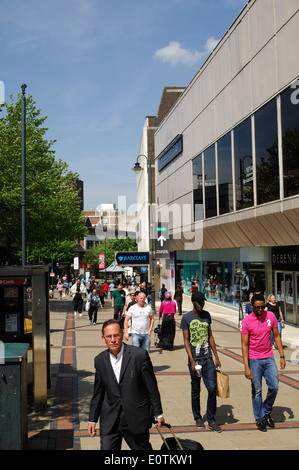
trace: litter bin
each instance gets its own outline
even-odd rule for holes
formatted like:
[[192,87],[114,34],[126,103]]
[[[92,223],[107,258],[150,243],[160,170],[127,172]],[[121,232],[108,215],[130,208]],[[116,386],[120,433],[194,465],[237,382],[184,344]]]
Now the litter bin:
[[22,450],[26,448],[28,431],[27,426],[27,352],[29,344],[25,343],[1,343],[0,344],[0,450]]

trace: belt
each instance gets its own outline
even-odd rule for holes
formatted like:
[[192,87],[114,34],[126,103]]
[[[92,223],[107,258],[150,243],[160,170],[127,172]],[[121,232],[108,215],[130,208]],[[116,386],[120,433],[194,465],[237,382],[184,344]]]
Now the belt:
[[206,357],[197,359],[197,361],[200,361],[198,362],[202,361],[206,361],[212,359],[212,356],[208,356],[210,357]]

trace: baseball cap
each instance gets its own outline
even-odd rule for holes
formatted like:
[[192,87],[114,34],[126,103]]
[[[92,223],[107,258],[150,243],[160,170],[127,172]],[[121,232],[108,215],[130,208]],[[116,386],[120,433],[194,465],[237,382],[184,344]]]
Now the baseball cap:
[[196,302],[201,303],[206,300],[204,294],[198,291],[197,291],[193,293],[191,299],[192,302]]

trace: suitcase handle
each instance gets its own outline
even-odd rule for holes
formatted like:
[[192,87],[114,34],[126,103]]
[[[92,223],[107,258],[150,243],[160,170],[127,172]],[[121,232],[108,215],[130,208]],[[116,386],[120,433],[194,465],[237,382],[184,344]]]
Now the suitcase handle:
[[[167,427],[171,432],[173,436],[177,443],[180,450],[183,450],[183,448],[178,439],[174,433],[172,429],[170,424],[164,422],[161,427]],[[159,427],[157,425],[156,427],[160,435],[168,450],[170,450],[170,448]],[[155,421],[155,425],[157,422],[158,421]]]

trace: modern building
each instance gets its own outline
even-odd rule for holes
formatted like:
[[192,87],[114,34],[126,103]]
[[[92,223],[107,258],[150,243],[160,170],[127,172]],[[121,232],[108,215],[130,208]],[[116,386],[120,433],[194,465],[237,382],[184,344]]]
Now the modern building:
[[84,240],[84,248],[86,249],[94,247],[102,242],[106,238],[114,238],[118,236],[128,236],[135,240],[136,236],[135,226],[136,220],[136,215],[132,214],[127,214],[122,210],[117,208],[116,204],[110,203],[108,204],[101,204],[94,210],[85,210],[84,214],[86,218],[86,225],[88,232]]
[[[156,116],[147,116],[143,126],[141,139],[137,161],[141,168],[137,175],[137,212],[136,227],[138,250],[139,252],[152,252],[151,228],[153,203],[151,206],[150,201],[155,202],[155,168],[154,164],[155,160],[154,137],[154,133],[161,122],[174,105],[186,87],[167,87],[163,90],[158,110]],[[155,290],[159,289],[159,269],[155,269],[154,275],[150,271],[149,281],[152,282],[152,278],[155,277]]]
[[162,219],[168,218],[170,238],[170,258],[161,271],[161,281],[172,291],[178,282],[182,283],[186,294],[190,294],[194,282],[209,300],[236,308],[240,300],[247,301],[250,292],[274,293],[283,304],[285,317],[288,322],[299,324],[299,66],[298,55],[299,33],[299,0],[251,0],[246,5],[155,132],[156,201]]

